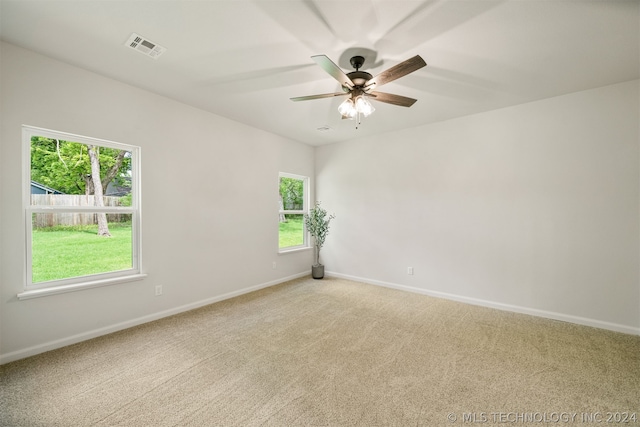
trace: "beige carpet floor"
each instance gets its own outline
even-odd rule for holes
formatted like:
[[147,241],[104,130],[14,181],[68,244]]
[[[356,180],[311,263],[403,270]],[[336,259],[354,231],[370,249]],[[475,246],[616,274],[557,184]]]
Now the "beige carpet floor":
[[530,425],[607,424],[611,415],[623,425],[640,425],[640,337],[454,302],[335,278],[318,281],[306,277],[182,314],[0,366],[0,417],[2,426],[375,426]]

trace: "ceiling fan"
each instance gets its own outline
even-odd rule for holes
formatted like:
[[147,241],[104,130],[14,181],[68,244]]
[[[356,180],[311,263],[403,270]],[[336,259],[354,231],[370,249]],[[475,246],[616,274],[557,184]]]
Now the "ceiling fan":
[[338,107],[343,119],[356,119],[360,124],[360,115],[369,116],[374,110],[373,106],[368,102],[368,97],[377,101],[405,107],[411,107],[417,100],[412,98],[376,91],[378,87],[411,73],[427,65],[421,57],[417,55],[390,68],[373,77],[370,73],[360,70],[366,58],[360,56],[355,56],[350,59],[351,64],[356,70],[346,74],[332,61],[325,55],[317,55],[311,57],[318,65],[341,84],[343,92],[321,94],[291,98],[292,101],[302,101],[316,99],[351,95]]

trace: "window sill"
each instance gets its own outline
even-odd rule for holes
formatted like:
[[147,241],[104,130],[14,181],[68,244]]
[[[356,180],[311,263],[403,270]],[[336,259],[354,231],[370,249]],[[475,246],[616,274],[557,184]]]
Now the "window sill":
[[73,284],[30,290],[25,291],[17,295],[18,299],[23,300],[76,291],[112,285],[128,282],[143,280],[148,275],[144,274],[135,274],[131,275],[113,278]]
[[285,248],[286,249],[279,249],[278,254],[280,254],[278,255],[298,252],[311,250],[314,248],[312,247],[305,246],[303,247],[293,247],[289,249]]

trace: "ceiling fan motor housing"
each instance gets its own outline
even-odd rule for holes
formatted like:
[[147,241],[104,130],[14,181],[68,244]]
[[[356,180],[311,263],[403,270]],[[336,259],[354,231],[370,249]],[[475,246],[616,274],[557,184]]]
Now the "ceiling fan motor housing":
[[353,83],[355,87],[361,87],[365,85],[365,83],[373,77],[370,73],[359,70],[365,62],[365,58],[361,56],[355,56],[350,59],[351,65],[357,70],[353,72],[347,73],[347,75]]
[[355,87],[360,87],[364,86],[365,83],[373,77],[370,73],[362,71],[355,71],[347,74],[347,75],[351,80],[353,83]]

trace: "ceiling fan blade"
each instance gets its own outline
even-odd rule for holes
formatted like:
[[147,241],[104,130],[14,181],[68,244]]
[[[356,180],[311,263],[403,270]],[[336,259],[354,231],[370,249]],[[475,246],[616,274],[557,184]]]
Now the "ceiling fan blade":
[[396,65],[382,72],[368,81],[366,82],[365,88],[375,88],[411,73],[427,65],[425,61],[418,55],[415,56]]
[[349,94],[348,92],[337,92],[339,93],[334,93],[322,94],[306,96],[290,98],[293,102],[301,101],[317,99],[333,97],[346,95],[350,95]]
[[354,85],[350,78],[332,61],[325,55],[316,55],[311,57],[320,67],[337,80],[341,85],[352,89]]
[[379,92],[374,91],[367,94],[369,96],[373,98],[374,100],[399,106],[408,107],[412,106],[417,100],[415,99],[398,95]]

